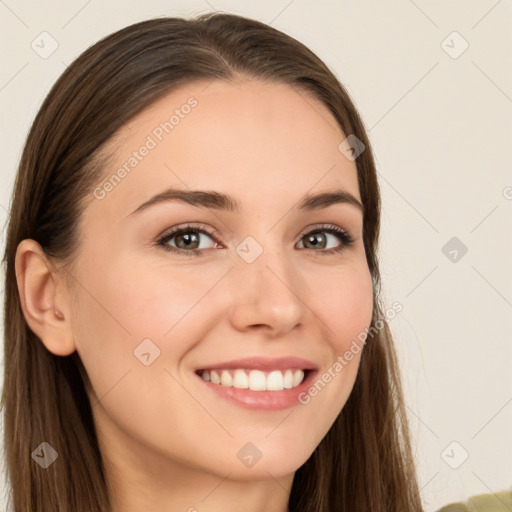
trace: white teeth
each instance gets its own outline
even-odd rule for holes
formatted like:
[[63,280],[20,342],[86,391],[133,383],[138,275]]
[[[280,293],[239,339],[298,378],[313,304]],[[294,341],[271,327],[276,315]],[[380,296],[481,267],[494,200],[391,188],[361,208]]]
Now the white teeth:
[[272,371],[267,378],[267,380],[266,384],[267,390],[282,390],[284,389],[283,378],[283,374],[279,371]]
[[296,370],[293,375],[292,386],[295,387],[297,386],[303,381],[304,377],[304,373],[303,371],[299,369],[300,370]]
[[304,378],[304,371],[300,369],[289,369],[282,371],[276,370],[269,372],[265,372],[258,370],[251,370],[238,369],[234,370],[206,370],[202,372],[201,376],[205,381],[209,381],[214,384],[219,384],[225,387],[233,387],[239,389],[249,389],[253,391],[279,391],[296,387],[301,384]]
[[285,389],[289,389],[293,387],[293,375],[292,370],[286,370],[284,374],[284,387]]
[[252,391],[266,390],[266,380],[265,375],[262,371],[254,370],[249,373],[249,389],[254,390]]
[[227,387],[231,387],[233,383],[233,379],[228,371],[224,370],[223,369],[221,376],[221,385]]
[[240,389],[248,389],[249,387],[249,380],[247,375],[245,371],[240,369],[237,369],[234,373],[233,383],[233,387]]

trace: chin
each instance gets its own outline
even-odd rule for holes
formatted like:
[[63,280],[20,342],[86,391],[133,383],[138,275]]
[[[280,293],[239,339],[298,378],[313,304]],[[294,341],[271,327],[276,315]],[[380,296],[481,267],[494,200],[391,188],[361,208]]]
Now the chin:
[[231,463],[226,464],[226,474],[230,471],[232,471],[229,478],[242,481],[255,480],[266,480],[271,477],[278,478],[293,474],[306,462],[313,452],[316,447],[303,448],[298,448],[297,444],[288,446],[285,444],[279,444],[278,448],[274,450],[271,445],[264,446],[260,443],[260,449],[256,449],[257,443],[254,443],[254,447],[248,444],[237,453],[235,464]]

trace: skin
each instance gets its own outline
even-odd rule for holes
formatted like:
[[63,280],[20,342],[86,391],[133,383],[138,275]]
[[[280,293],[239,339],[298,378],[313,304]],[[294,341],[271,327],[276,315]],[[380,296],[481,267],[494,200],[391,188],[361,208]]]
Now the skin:
[[[79,251],[70,273],[54,270],[34,240],[24,240],[18,247],[16,265],[23,310],[30,327],[53,354],[66,355],[78,350],[91,382],[89,393],[116,512],[155,511],[286,511],[294,473],[309,457],[341,411],[353,387],[359,366],[360,352],[310,403],[276,411],[249,410],[217,397],[193,374],[196,369],[207,364],[250,356],[276,357],[291,354],[315,361],[322,375],[370,324],[373,304],[372,283],[362,239],[363,213],[351,204],[335,204],[318,211],[298,212],[292,208],[306,194],[341,188],[359,198],[356,165],[337,149],[345,137],[329,110],[320,102],[285,85],[253,81],[190,83],[166,95],[131,121],[109,144],[115,155],[103,178],[109,178],[168,116],[193,96],[199,103],[104,199],[91,199],[82,215]],[[240,213],[206,209],[172,201],[129,216],[141,203],[170,186],[186,189],[214,190],[232,195],[243,205]],[[154,244],[160,234],[189,223],[204,224],[218,234],[220,248],[208,234],[199,234],[204,255],[196,257],[168,252]],[[356,243],[337,254],[319,254],[344,242],[326,232],[327,246],[306,249],[308,228],[317,224],[334,224],[350,232]],[[249,265],[234,249],[249,235],[264,249],[261,255]],[[134,350],[147,337],[160,349],[160,356],[146,367],[134,355]],[[262,458],[250,469],[240,462],[236,453],[249,441],[262,452]],[[167,244],[177,245],[177,237]]]

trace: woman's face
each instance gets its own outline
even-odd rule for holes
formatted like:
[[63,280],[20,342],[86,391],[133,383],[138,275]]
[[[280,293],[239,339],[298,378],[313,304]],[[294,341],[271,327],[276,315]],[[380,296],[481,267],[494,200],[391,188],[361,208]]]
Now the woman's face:
[[[357,350],[341,370],[336,364],[370,323],[373,305],[372,284],[362,239],[363,216],[360,208],[351,202],[310,202],[310,207],[301,207],[306,196],[343,191],[360,201],[356,165],[337,148],[345,137],[326,106],[287,85],[252,82],[229,84],[216,81],[191,83],[167,95],[126,125],[111,144],[116,154],[84,212],[80,226],[81,244],[74,270],[72,329],[76,347],[91,380],[90,396],[102,450],[117,464],[159,477],[181,468],[241,480],[277,477],[294,473],[308,458],[339,415],[354,385],[361,353]],[[344,230],[354,240],[352,245],[328,228]],[[239,208],[230,208],[224,197],[229,195]],[[305,370],[305,382],[294,388],[302,376],[300,370]],[[307,392],[320,379],[316,394]],[[179,193],[191,200],[171,200]],[[185,228],[181,234],[166,236],[178,228]],[[264,391],[260,387],[285,389]]]

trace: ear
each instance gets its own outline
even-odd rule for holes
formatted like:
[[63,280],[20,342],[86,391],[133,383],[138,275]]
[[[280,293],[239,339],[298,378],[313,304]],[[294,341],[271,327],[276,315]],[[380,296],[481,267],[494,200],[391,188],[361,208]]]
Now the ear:
[[48,350],[56,355],[63,356],[71,355],[76,349],[70,323],[70,306],[65,282],[51,264],[39,243],[31,239],[25,239],[18,244],[15,260],[15,265],[17,284],[24,316],[30,328],[39,338]]

